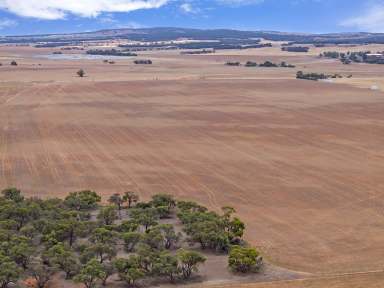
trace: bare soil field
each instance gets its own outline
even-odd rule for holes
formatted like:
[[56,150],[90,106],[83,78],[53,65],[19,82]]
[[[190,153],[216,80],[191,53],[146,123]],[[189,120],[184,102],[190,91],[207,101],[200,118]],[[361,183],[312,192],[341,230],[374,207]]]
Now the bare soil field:
[[[236,284],[235,288],[236,287],[241,288],[368,288],[381,288],[384,281],[384,273],[380,272],[374,272],[370,273],[365,273],[354,275],[331,276],[325,277],[321,277],[314,279],[303,279],[297,280],[279,281],[275,281],[263,283],[245,284]],[[191,287],[201,287],[220,288],[235,287],[232,285],[225,285],[221,285],[201,286],[196,285]]]
[[[319,59],[314,55],[293,55],[281,52],[273,57],[257,49],[240,53],[228,50],[226,55],[181,56],[173,52],[160,52],[141,56],[154,60],[154,66],[132,65],[132,59],[118,60],[115,65],[103,64],[101,60],[62,61],[31,57],[36,49],[1,47],[0,62],[6,63],[15,58],[20,65],[12,68],[8,64],[0,67],[0,187],[18,186],[28,195],[59,197],[68,192],[83,189],[93,189],[106,197],[112,193],[135,189],[145,199],[156,193],[172,193],[179,198],[196,200],[214,209],[227,205],[234,206],[247,225],[246,240],[260,248],[269,262],[284,268],[311,274],[316,279],[264,284],[245,285],[244,287],[332,287],[373,287],[384,280],[381,273],[357,274],[333,277],[337,274],[371,272],[383,269],[384,229],[383,195],[384,147],[384,93],[358,87],[369,87],[370,83],[361,86],[361,79],[376,79],[382,81],[384,66],[363,64],[344,65],[333,60]],[[353,79],[342,79],[344,83],[324,83],[293,79],[299,69],[318,72],[353,74]],[[297,65],[296,69],[225,67],[223,62],[230,60],[283,61]],[[89,76],[82,79],[74,75],[79,68],[84,68]],[[42,54],[51,52],[37,51]]]

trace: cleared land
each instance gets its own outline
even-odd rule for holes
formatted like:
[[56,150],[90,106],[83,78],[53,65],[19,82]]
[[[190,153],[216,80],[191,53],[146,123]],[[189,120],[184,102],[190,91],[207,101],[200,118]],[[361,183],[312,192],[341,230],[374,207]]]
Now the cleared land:
[[[224,205],[234,205],[248,226],[246,239],[261,248],[271,262],[285,268],[318,275],[381,270],[384,266],[382,254],[384,247],[383,178],[384,158],[384,92],[354,87],[362,79],[381,79],[384,66],[361,64],[343,65],[334,60],[318,59],[314,56],[279,52],[277,48],[263,49],[218,55],[180,56],[173,52],[144,55],[154,60],[154,66],[136,67],[131,60],[118,60],[114,66],[96,61],[59,61],[31,58],[32,48],[5,48],[0,49],[1,62],[6,63],[17,55],[18,67],[0,66],[0,186],[17,186],[30,195],[60,196],[67,192],[86,188],[93,189],[105,196],[130,189],[138,191],[144,199],[155,193],[173,193],[179,198],[194,199],[217,210]],[[275,287],[371,287],[384,276],[368,274],[292,282]],[[294,80],[295,71],[302,69],[307,71],[353,74],[353,79],[342,79],[352,85]],[[228,67],[222,64],[227,60],[245,61],[282,60],[297,65],[297,69]],[[84,68],[89,76],[83,79],[74,77],[77,68]],[[344,278],[361,286],[341,286]],[[261,284],[246,287],[265,287]]]

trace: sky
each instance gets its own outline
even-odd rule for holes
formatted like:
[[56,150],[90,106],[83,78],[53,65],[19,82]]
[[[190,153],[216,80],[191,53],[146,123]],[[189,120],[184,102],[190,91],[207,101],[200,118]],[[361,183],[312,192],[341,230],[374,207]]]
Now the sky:
[[15,35],[82,32],[113,28],[173,27],[185,27],[211,29],[216,28],[227,28],[245,30],[264,30],[290,32],[317,33],[350,32],[362,31],[371,32],[384,32],[384,0],[0,0],[0,35]]

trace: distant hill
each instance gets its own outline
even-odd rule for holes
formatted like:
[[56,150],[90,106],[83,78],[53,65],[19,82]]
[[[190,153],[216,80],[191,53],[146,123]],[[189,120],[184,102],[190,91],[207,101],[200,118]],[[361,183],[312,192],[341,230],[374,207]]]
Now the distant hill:
[[204,29],[177,28],[169,27],[163,27],[161,28],[119,29],[111,29],[92,32],[65,34],[26,35],[20,36],[10,36],[0,37],[0,43],[25,43],[48,42],[72,42],[98,40],[119,39],[128,39],[138,41],[168,41],[184,38],[200,40],[246,39],[259,38],[274,41],[287,41],[302,44],[355,44],[384,43],[384,33],[343,33],[321,34],[288,33],[273,31],[244,31],[228,29],[214,29],[210,30]]

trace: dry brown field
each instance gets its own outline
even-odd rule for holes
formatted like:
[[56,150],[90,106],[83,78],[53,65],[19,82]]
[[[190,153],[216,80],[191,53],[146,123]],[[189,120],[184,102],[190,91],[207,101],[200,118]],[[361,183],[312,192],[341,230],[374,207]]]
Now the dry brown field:
[[[277,48],[254,49],[245,51],[226,51],[211,55],[180,55],[174,51],[145,53],[138,58],[153,59],[154,65],[134,65],[131,59],[118,59],[114,65],[105,64],[100,60],[52,60],[39,58],[39,54],[48,54],[55,50],[20,47],[0,47],[0,127],[0,187],[18,186],[28,195],[60,197],[71,191],[82,189],[93,189],[106,197],[112,193],[135,189],[145,199],[156,193],[171,193],[180,198],[196,200],[214,209],[227,205],[233,205],[247,225],[246,240],[260,248],[269,262],[285,269],[302,272],[303,280],[247,285],[243,287],[283,287],[338,288],[376,287],[383,282],[384,258],[384,176],[384,92],[368,89],[373,85],[384,88],[384,66],[364,64],[343,65],[335,60],[318,59],[319,48],[308,54],[282,52]],[[331,83],[295,80],[297,70],[354,75],[351,79],[341,79]],[[284,61],[296,65],[296,69],[229,67],[223,65],[228,61]],[[75,75],[78,68],[84,68],[88,77],[80,78]],[[11,68],[9,62],[14,59],[20,64]],[[384,50],[375,46],[373,50]]]

